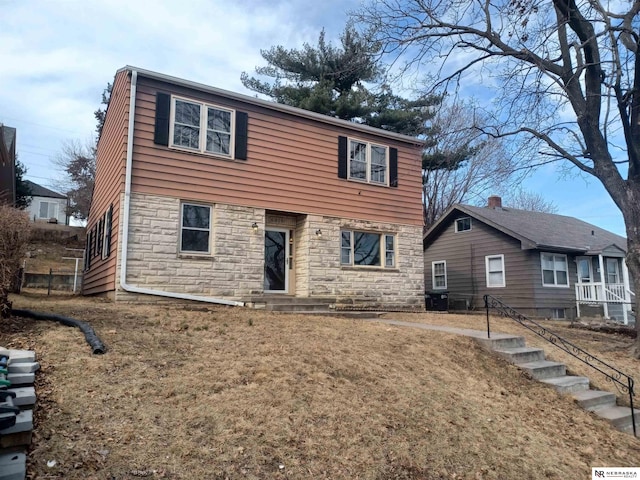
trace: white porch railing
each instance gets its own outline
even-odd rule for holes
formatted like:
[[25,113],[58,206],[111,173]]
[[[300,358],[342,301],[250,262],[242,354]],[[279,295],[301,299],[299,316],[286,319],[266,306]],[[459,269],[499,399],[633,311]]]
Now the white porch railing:
[[630,290],[622,283],[610,283],[595,282],[591,283],[575,283],[577,313],[580,317],[580,304],[602,305],[603,309],[604,317],[609,319],[609,306],[618,305],[622,306],[623,323],[628,325],[629,315],[632,309],[631,306],[631,296],[635,297],[635,293]]
[[626,303],[626,289],[624,284],[604,284],[600,282],[594,283],[575,284],[576,294],[576,300],[582,303]]

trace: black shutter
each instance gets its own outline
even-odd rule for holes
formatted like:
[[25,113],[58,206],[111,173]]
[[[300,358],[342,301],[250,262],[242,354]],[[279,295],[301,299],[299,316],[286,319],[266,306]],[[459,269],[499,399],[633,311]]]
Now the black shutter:
[[347,177],[347,137],[339,136],[338,139],[338,177],[346,179]]
[[105,221],[104,217],[99,220],[97,233],[96,252],[97,255],[100,255],[102,252],[104,233],[104,225]]
[[105,230],[105,236],[106,240],[104,248],[104,257],[106,258],[110,256],[111,250],[111,243],[112,223],[113,205],[111,204],[107,213],[106,223]]
[[156,99],[155,128],[154,143],[161,145],[168,146],[169,144],[169,133],[170,111],[170,106],[171,98],[169,94],[157,92]]
[[389,154],[389,158],[390,162],[389,161],[390,187],[398,187],[398,150],[395,148],[390,148]]
[[246,160],[247,158],[248,123],[248,114],[245,112],[236,111],[235,138],[235,159],[242,160]]
[[91,250],[92,236],[92,232],[90,231],[87,237],[87,243],[85,251],[86,269],[89,270],[91,266]]

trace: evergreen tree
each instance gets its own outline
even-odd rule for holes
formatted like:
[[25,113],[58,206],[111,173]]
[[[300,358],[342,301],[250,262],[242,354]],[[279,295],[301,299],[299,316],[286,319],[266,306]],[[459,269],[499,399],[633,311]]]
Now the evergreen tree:
[[391,87],[383,82],[385,71],[379,64],[380,44],[371,40],[366,34],[361,34],[348,24],[340,38],[340,46],[336,47],[325,40],[325,30],[321,31],[317,45],[304,44],[302,49],[286,49],[280,45],[260,52],[269,65],[256,68],[256,73],[260,76],[273,78],[273,82],[265,81],[250,76],[244,71],[240,78],[245,87],[253,91],[270,97],[277,102],[322,114],[395,132],[415,136],[428,133],[428,122],[433,116],[433,107],[440,103],[441,97],[426,95],[413,99],[407,99],[393,94]]
[[15,207],[21,209],[25,209],[31,204],[32,198],[32,194],[30,186],[26,182],[23,177],[27,174],[27,169],[25,165],[18,160],[16,155],[15,168],[16,190],[16,198]]

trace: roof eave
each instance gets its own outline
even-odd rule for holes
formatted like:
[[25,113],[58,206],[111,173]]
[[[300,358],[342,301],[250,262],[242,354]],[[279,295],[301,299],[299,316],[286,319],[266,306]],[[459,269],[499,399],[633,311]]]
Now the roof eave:
[[302,109],[265,100],[199,83],[160,73],[128,65],[116,71],[119,73],[124,71],[129,72],[135,71],[140,76],[193,89],[243,102],[313,120],[374,135],[380,136],[416,146],[423,146],[426,142],[417,138],[388,131],[331,117]]

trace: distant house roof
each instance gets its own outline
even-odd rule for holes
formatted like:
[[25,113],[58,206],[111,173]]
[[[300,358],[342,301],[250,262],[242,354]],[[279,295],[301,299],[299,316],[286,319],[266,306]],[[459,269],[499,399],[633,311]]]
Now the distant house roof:
[[451,207],[424,236],[424,244],[425,248],[434,240],[442,229],[446,227],[455,215],[462,213],[477,219],[494,228],[508,235],[521,241],[521,249],[548,249],[558,251],[573,251],[588,254],[596,254],[613,245],[626,253],[627,247],[626,238],[613,233],[573,217],[554,214],[522,210],[505,207],[477,207],[466,205],[458,204]]
[[58,193],[44,187],[28,180],[25,180],[25,182],[28,186],[31,192],[31,196],[36,197],[46,197],[50,198],[67,199],[67,196]]

